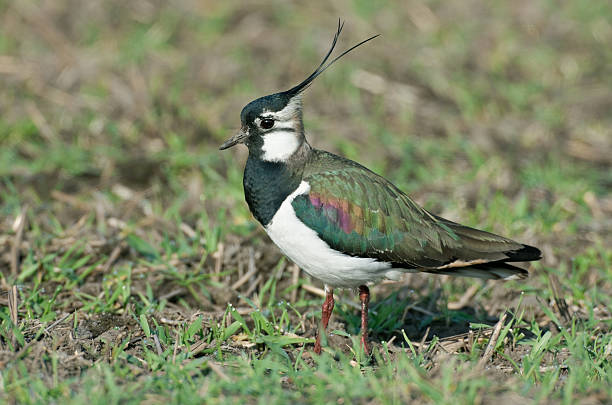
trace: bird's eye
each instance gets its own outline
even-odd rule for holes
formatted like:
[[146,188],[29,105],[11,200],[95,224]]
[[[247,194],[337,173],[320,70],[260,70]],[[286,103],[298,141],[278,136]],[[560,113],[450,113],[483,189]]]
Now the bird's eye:
[[263,129],[269,129],[273,127],[274,125],[274,120],[270,118],[263,118],[260,123],[260,127]]

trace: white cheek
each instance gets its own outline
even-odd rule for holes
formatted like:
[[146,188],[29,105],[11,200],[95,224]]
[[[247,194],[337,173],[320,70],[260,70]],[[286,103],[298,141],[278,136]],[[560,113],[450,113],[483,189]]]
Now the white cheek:
[[286,161],[298,148],[300,143],[296,133],[287,131],[277,131],[263,136],[263,140],[262,153],[263,151],[262,159],[266,161]]

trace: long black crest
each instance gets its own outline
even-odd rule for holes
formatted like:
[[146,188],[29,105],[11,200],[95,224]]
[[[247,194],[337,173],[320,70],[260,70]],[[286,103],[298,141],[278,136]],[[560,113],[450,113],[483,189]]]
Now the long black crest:
[[335,47],[344,25],[339,18],[338,23],[338,27],[330,48],[320,65],[316,68],[314,72],[302,82],[289,90],[284,92],[291,96],[294,96],[304,91],[314,80],[317,77],[338,60],[342,57],[350,52],[354,49],[379,36],[380,34],[375,35],[358,43],[342,53],[326,64],[327,61]]

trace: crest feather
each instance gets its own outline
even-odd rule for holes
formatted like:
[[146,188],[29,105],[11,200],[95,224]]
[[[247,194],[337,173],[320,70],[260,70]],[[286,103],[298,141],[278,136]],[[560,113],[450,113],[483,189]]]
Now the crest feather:
[[344,25],[339,18],[336,34],[335,34],[330,48],[320,65],[316,68],[314,72],[303,81],[294,87],[286,91],[285,93],[292,97],[299,94],[305,90],[314,80],[317,77],[338,60],[342,57],[350,52],[354,49],[379,36],[380,34],[375,35],[362,41],[343,52],[328,63],[326,63],[335,47]]

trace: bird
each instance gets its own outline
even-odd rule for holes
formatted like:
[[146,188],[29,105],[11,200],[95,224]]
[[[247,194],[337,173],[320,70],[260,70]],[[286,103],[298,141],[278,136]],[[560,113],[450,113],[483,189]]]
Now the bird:
[[302,95],[318,76],[346,54],[379,36],[373,36],[353,46],[328,62],[344,26],[340,19],[331,46],[318,67],[305,80],[288,90],[260,97],[247,104],[240,113],[241,126],[239,131],[220,146],[220,151],[242,143],[249,149],[243,179],[245,199],[252,214],[283,253],[308,274],[324,284],[325,296],[313,352],[321,354],[321,334],[325,333],[334,307],[334,288],[358,289],[361,306],[361,344],[366,353],[370,354],[368,327],[369,286],[384,279],[398,280],[402,273],[422,272],[441,275],[462,276],[503,280],[522,279],[528,277],[528,271],[508,263],[539,260],[542,256],[539,249],[498,235],[459,224],[431,213],[420,206],[390,181],[352,160],[312,147],[306,139],[303,118]]

